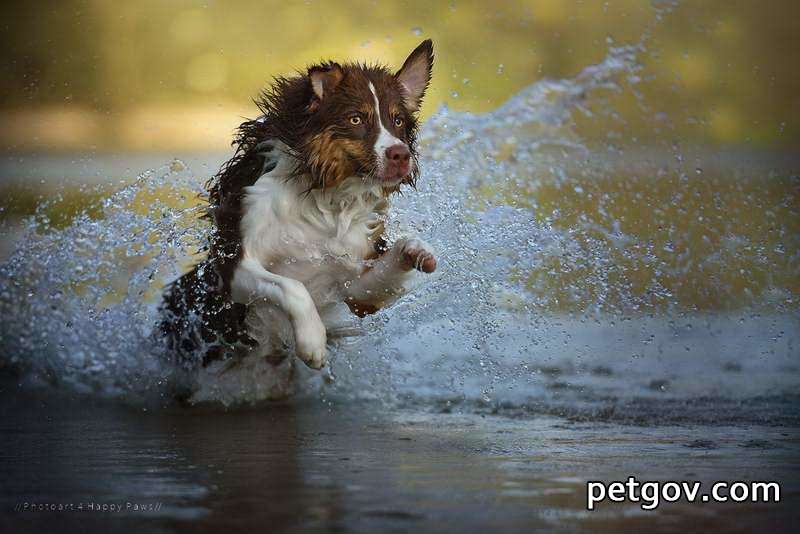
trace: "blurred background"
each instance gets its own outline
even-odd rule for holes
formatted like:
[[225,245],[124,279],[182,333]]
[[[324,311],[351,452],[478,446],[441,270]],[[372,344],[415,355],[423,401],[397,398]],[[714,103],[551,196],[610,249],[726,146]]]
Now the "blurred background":
[[[641,139],[664,136],[664,129],[690,143],[733,144],[789,149],[795,148],[800,126],[800,75],[795,65],[800,43],[800,5],[792,1],[713,0],[679,3],[664,21],[655,21],[654,3],[638,0],[424,1],[251,1],[219,2],[143,0],[123,3],[99,0],[41,0],[33,2],[6,2],[0,9],[3,21],[0,61],[0,149],[11,152],[223,150],[240,118],[255,113],[250,101],[275,75],[286,74],[322,58],[357,58],[397,66],[422,38],[434,38],[436,50],[435,78],[423,113],[430,114],[443,102],[458,110],[481,111],[493,109],[523,87],[539,79],[567,77],[604,57],[609,43],[634,43],[652,31],[644,61],[646,78],[638,87],[642,98],[666,117],[660,129],[636,112],[637,100],[629,98],[614,108],[629,121],[626,126]],[[603,138],[606,134],[598,124],[594,135]]]
[[[0,2],[0,434],[4,436],[0,508],[24,502],[165,502],[146,527],[170,531],[193,519],[225,527],[302,518],[302,527],[369,530],[377,524],[424,532],[426,525],[490,525],[519,530],[533,516],[543,530],[655,531],[760,529],[797,523],[800,404],[800,3],[796,0],[278,0],[32,0]],[[405,224],[436,248],[440,269],[398,303],[354,325],[367,333],[335,344],[318,401],[234,415],[224,411],[149,410],[172,398],[172,370],[154,328],[163,285],[187,269],[211,234],[199,195],[205,182],[230,155],[233,129],[257,111],[251,100],[277,76],[289,74],[321,59],[376,61],[395,67],[426,37],[435,43],[434,77],[422,110],[419,190],[395,198],[389,229]],[[584,480],[624,480],[631,472],[645,480],[778,480],[792,503],[706,507],[679,503],[645,515],[630,503],[588,517]],[[25,524],[63,529],[67,515],[25,512]],[[31,396],[24,388],[46,385],[81,397]],[[124,400],[119,411],[86,401],[94,393]],[[83,532],[105,520],[75,515]],[[405,411],[381,423],[385,407]],[[339,405],[339,398],[367,401]]]
[[[417,43],[430,36],[436,44],[434,78],[422,111],[426,119],[444,105],[456,111],[481,112],[495,109],[520,90],[543,79],[567,79],[606,57],[611,46],[641,44],[640,69],[603,98],[592,98],[571,117],[568,135],[603,156],[613,169],[570,168],[572,157],[534,171],[527,183],[497,181],[474,188],[479,200],[535,207],[536,216],[563,228],[581,227],[607,240],[587,225],[632,235],[657,261],[616,259],[630,267],[623,277],[644,294],[655,277],[670,291],[670,301],[701,310],[749,304],[757,294],[782,303],[798,294],[798,137],[800,133],[800,75],[795,65],[800,43],[800,3],[789,1],[714,0],[687,2],[626,0],[422,1],[254,1],[218,2],[141,0],[136,2],[43,0],[3,3],[0,66],[0,218],[11,224],[41,207],[53,224],[62,225],[106,192],[81,187],[86,184],[118,184],[178,157],[204,180],[229,156],[233,128],[258,112],[251,100],[277,75],[290,73],[322,58],[374,60],[397,68]],[[581,309],[597,295],[574,296],[575,288],[588,274],[555,258],[552,264],[536,270],[530,284],[559,307]],[[10,239],[0,240],[0,257],[8,253]],[[612,198],[600,207],[595,198]]]

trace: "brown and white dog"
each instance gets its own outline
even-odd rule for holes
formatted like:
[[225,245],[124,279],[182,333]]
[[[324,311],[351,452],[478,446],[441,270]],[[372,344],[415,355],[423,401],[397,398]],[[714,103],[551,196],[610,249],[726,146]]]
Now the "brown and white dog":
[[396,74],[381,66],[328,62],[310,67],[307,73],[287,78],[279,77],[257,102],[264,115],[241,125],[235,140],[236,153],[209,182],[210,217],[215,227],[206,259],[166,289],[161,327],[176,361],[194,374],[191,401],[218,400],[225,402],[283,397],[290,392],[295,353],[309,368],[320,369],[326,364],[327,329],[344,307],[360,316],[371,313],[399,298],[411,271],[434,272],[437,263],[429,246],[417,238],[402,238],[389,247],[382,234],[389,197],[405,184],[413,186],[419,173],[415,141],[418,110],[431,77],[433,58],[432,42],[426,39],[410,55]]

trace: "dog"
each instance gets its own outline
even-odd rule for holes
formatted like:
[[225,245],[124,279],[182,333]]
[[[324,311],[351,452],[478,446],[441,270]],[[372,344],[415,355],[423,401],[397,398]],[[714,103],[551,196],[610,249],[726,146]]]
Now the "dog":
[[242,123],[234,140],[235,154],[207,184],[209,206],[206,216],[214,224],[205,259],[165,289],[159,333],[165,337],[172,361],[193,378],[185,395],[191,402],[278,399],[292,394],[295,356],[315,371],[326,365],[328,330],[334,328],[344,312],[362,317],[394,302],[403,294],[411,272],[433,273],[438,263],[430,246],[418,238],[402,238],[389,245],[384,236],[384,222],[391,197],[407,185],[414,189],[419,172],[416,138],[419,110],[432,76],[433,42],[427,39],[414,49],[396,73],[382,66],[325,61],[291,77],[279,77],[256,101],[262,116]]

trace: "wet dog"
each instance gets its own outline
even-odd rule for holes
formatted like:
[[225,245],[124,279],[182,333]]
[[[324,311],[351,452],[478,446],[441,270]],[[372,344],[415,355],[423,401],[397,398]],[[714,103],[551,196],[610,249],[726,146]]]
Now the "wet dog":
[[279,398],[291,392],[295,355],[311,369],[325,367],[328,332],[344,309],[363,317],[395,301],[403,292],[411,271],[434,272],[437,263],[430,247],[418,238],[402,238],[389,245],[383,237],[383,223],[391,196],[405,186],[414,186],[420,170],[415,143],[418,111],[431,77],[434,53],[430,39],[420,43],[395,74],[385,67],[351,63],[324,62],[290,78],[281,77],[256,101],[263,115],[240,126],[235,142],[236,153],[209,182],[209,217],[215,226],[205,260],[166,288],[161,329],[173,357],[194,379],[190,394],[193,401]]

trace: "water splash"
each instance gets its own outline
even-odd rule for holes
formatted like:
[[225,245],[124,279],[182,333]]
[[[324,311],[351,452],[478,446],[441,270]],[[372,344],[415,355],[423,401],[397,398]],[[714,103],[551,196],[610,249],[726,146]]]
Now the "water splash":
[[[388,227],[391,238],[407,233],[419,234],[437,248],[441,268],[394,306],[362,321],[366,335],[333,346],[331,362],[333,383],[322,388],[324,397],[357,397],[451,409],[455,406],[507,406],[552,411],[611,398],[692,398],[789,394],[797,383],[797,301],[792,282],[798,271],[800,248],[789,217],[796,208],[796,183],[754,200],[772,214],[762,224],[779,229],[768,238],[708,219],[711,205],[723,215],[730,210],[727,197],[691,204],[700,175],[662,166],[650,170],[674,189],[649,200],[676,208],[651,207],[657,220],[648,221],[637,204],[650,185],[620,176],[619,161],[600,158],[574,132],[576,114],[593,119],[605,94],[633,90],[640,79],[642,45],[611,48],[605,59],[567,80],[544,80],[525,88],[493,113],[473,114],[441,109],[421,129],[424,172],[418,188],[397,198]],[[198,219],[203,181],[178,161],[143,175],[61,229],[52,226],[45,215],[47,202],[23,227],[13,254],[0,269],[0,365],[29,380],[130,398],[168,394],[171,372],[159,363],[160,343],[152,337],[160,291],[166,281],[174,279],[206,242],[209,227]],[[772,270],[773,278],[758,286],[744,285],[731,266]],[[701,306],[708,287],[717,295],[737,295],[726,313],[710,313]],[[691,238],[696,227],[679,228],[685,218],[701,217],[705,234]],[[731,187],[717,183],[714,190],[753,197],[738,181]],[[640,215],[632,224],[629,213],[614,217],[615,201]],[[712,254],[696,252],[705,239]]]
[[16,248],[7,262],[0,267],[0,305],[3,366],[13,368],[30,379],[106,394],[141,392],[159,387],[170,373],[161,367],[153,356],[159,345],[151,337],[161,282],[178,276],[178,271],[206,241],[209,227],[197,218],[201,210],[197,197],[202,191],[202,184],[180,162],[176,161],[161,168],[144,173],[133,183],[113,193],[96,206],[80,214],[66,228],[53,228],[45,214],[49,202],[44,202],[15,234]]

